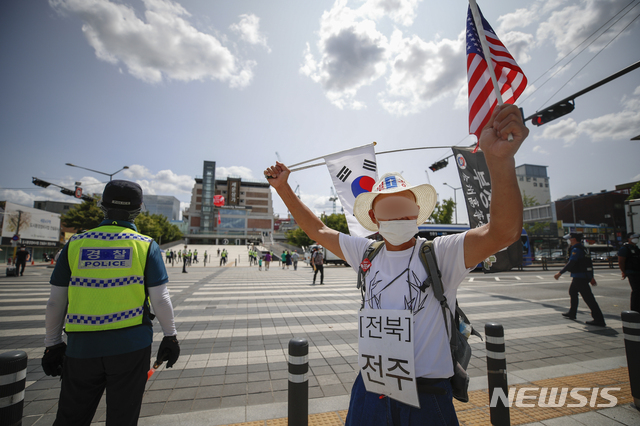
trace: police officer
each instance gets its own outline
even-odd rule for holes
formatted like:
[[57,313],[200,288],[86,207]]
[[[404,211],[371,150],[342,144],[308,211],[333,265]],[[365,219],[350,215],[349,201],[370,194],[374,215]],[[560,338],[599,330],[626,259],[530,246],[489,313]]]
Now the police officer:
[[570,310],[562,315],[569,319],[576,319],[578,305],[579,301],[578,295],[579,293],[590,309],[593,320],[584,322],[585,324],[605,327],[606,325],[603,315],[589,285],[597,286],[592,272],[587,271],[584,261],[585,255],[585,248],[581,243],[582,239],[582,235],[577,233],[570,233],[562,238],[569,240],[570,246],[569,250],[570,256],[568,262],[562,270],[553,276],[557,281],[561,275],[567,271],[571,272],[572,281],[569,290],[571,304]]
[[[51,277],[51,293],[46,309],[46,321],[45,352],[41,362],[45,374],[52,376],[63,375],[55,425],[90,425],[105,388],[107,397],[106,425],[137,425],[150,363],[153,334],[149,303],[160,323],[164,336],[158,351],[158,359],[166,359],[168,369],[177,361],[180,351],[177,338],[172,305],[167,287],[168,278],[159,247],[151,238],[138,233],[133,221],[140,212],[142,203],[142,189],[136,183],[116,179],[106,185],[99,205],[104,213],[104,220],[99,227],[73,236],[63,249]],[[67,336],[67,345],[63,339],[63,326]]]
[[631,300],[630,309],[636,312],[640,312],[640,248],[638,248],[638,240],[640,234],[634,233],[628,233],[627,236],[628,242],[621,247],[618,253],[619,268],[621,271],[622,279],[628,278],[630,285],[632,289],[631,294]]

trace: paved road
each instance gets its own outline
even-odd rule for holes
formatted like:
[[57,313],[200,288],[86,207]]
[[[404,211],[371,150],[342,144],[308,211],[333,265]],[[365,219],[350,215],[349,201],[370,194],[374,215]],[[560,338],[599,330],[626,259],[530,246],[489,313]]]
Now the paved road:
[[[306,337],[310,345],[309,393],[312,403],[345,404],[357,369],[356,318],[360,295],[355,288],[355,272],[349,267],[326,267],[325,285],[311,286],[312,270],[304,265],[297,271],[280,269],[273,265],[268,272],[246,267],[193,267],[184,275],[179,267],[169,268],[170,286],[182,351],[180,359],[173,369],[161,369],[150,379],[141,414],[153,425],[153,416],[213,410],[222,413],[233,407],[259,412],[266,419],[270,409],[285,401],[287,396],[287,344],[291,337]],[[591,318],[582,301],[577,321],[566,320],[560,314],[568,309],[569,277],[553,280],[553,271],[510,272],[493,275],[472,272],[458,291],[460,304],[476,326],[482,330],[485,322],[502,322],[506,331],[508,368],[510,372],[571,364],[577,361],[604,360],[624,357],[624,346],[619,315],[622,310],[628,309],[630,288],[614,269],[598,269],[596,274],[599,284],[594,291],[608,323],[607,329],[583,324]],[[24,425],[48,425],[53,422],[59,390],[59,380],[44,376],[40,367],[40,358],[43,350],[44,318],[51,268],[28,267],[24,277],[0,278],[0,351],[25,350],[29,356]],[[486,376],[484,343],[474,337],[470,376],[480,378]],[[161,338],[160,327],[155,325],[154,353]],[[102,403],[94,421],[104,421],[104,407]]]

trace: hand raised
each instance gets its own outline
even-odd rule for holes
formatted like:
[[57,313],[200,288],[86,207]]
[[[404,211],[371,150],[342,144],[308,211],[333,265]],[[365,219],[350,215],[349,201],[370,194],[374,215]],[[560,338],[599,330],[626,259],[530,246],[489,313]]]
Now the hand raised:
[[[482,132],[479,141],[480,147],[486,156],[504,159],[513,157],[529,133],[528,128],[524,125],[520,111],[515,105],[505,104],[496,107],[489,121]],[[510,133],[513,138],[512,142],[507,139]]]
[[283,163],[277,162],[274,166],[268,167],[264,172],[265,177],[267,178],[271,186],[273,186],[276,190],[284,185],[287,185],[288,177],[291,172]]

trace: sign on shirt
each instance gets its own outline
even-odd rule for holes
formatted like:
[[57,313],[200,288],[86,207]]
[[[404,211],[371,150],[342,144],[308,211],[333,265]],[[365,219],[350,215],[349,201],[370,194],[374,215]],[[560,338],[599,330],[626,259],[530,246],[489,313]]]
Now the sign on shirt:
[[359,354],[358,361],[364,383],[367,391],[382,394],[409,405],[420,408],[416,384],[413,341],[414,337],[413,324],[413,316],[409,310],[365,309],[359,312]]

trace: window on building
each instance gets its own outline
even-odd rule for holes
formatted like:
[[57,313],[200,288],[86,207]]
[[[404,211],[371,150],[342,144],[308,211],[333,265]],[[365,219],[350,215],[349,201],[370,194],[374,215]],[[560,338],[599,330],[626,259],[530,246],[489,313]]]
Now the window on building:
[[536,182],[534,182],[533,185],[535,187],[537,187],[538,186]]
[[519,180],[522,181],[524,181],[524,177],[522,176],[520,176]]
[[528,176],[526,179],[527,182],[530,182],[531,180],[530,176],[529,178]]
[[548,188],[550,186],[548,184],[544,184],[546,185],[544,186]]

